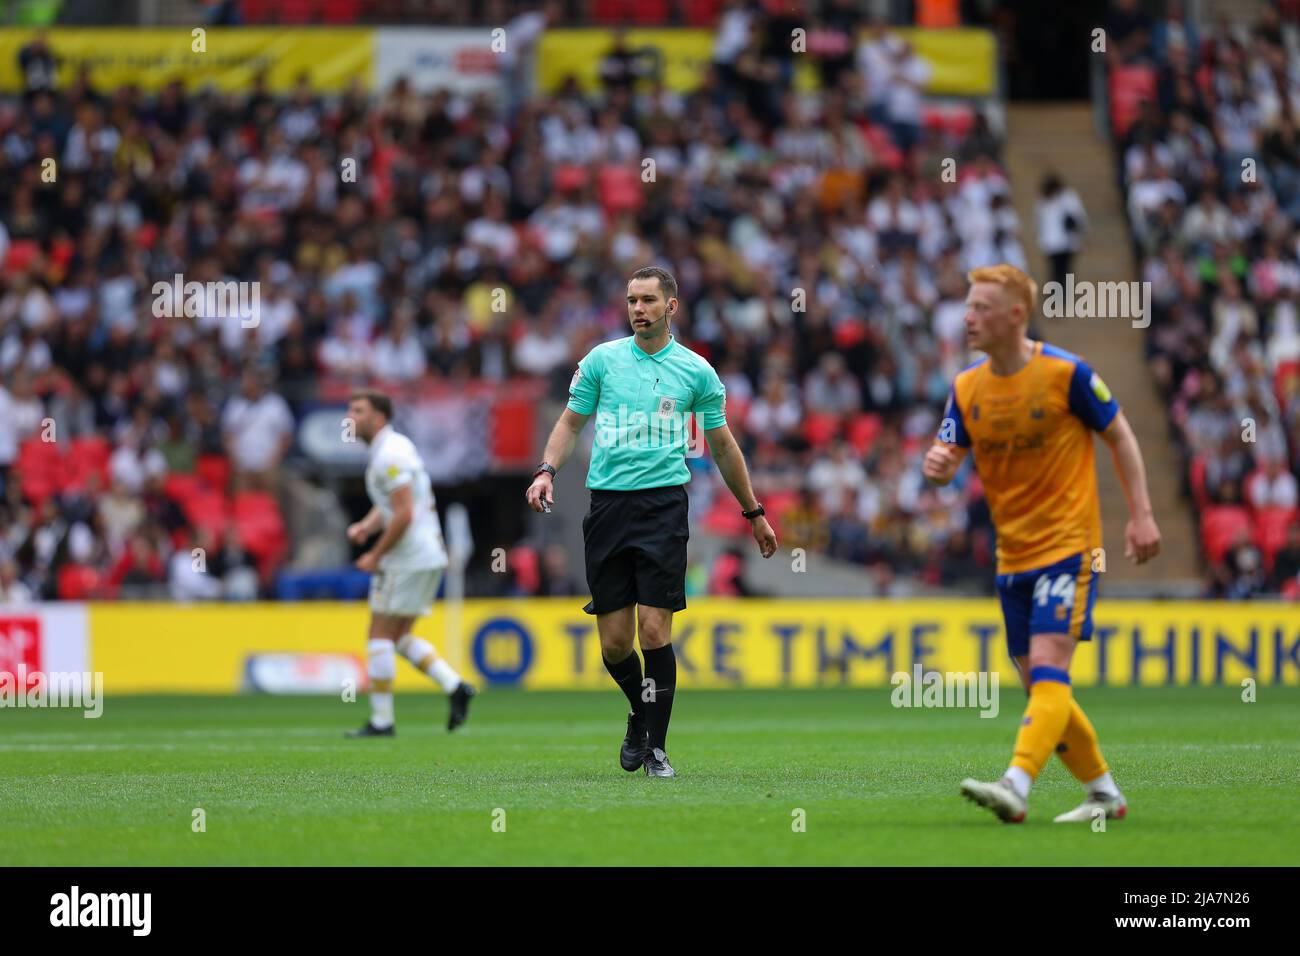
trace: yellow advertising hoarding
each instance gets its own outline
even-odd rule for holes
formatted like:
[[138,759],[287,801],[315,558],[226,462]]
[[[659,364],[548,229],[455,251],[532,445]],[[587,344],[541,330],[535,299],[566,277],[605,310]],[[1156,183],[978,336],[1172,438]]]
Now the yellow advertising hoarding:
[[[674,620],[679,683],[685,688],[860,686],[888,686],[893,673],[922,669],[961,672],[997,670],[1005,684],[1016,680],[1006,655],[999,606],[993,600],[800,601],[697,599]],[[361,602],[245,605],[93,604],[89,616],[91,667],[105,674],[105,692],[167,691],[228,693],[238,689],[250,655],[275,652],[351,653],[364,661],[367,609]],[[1071,674],[1078,686],[1236,684],[1249,677],[1263,684],[1300,685],[1300,606],[1283,604],[1151,603],[1109,601],[1098,607],[1093,641],[1079,648]],[[581,611],[581,599],[467,600],[461,613],[463,639],[448,647],[445,604],[416,624],[415,633],[434,642],[471,679],[488,686],[516,686],[528,689],[609,689],[592,618]],[[427,680],[402,663],[396,689],[427,689]]]
[[[927,93],[948,96],[988,96],[996,93],[996,39],[990,31],[973,28],[933,30],[902,28],[890,31],[908,41],[933,70]],[[571,73],[584,91],[600,90],[599,68],[602,57],[613,47],[613,33],[603,29],[549,30],[540,40],[536,62],[538,90],[553,93]],[[676,92],[689,92],[698,85],[712,59],[714,34],[701,29],[629,29],[625,35],[630,48],[649,46],[660,51],[665,85]],[[796,58],[795,88],[807,91],[817,89],[818,74],[810,57]]]
[[[209,84],[224,92],[248,92],[257,73],[266,69],[268,88],[279,93],[291,90],[301,72],[307,74],[315,91],[333,93],[345,91],[356,78],[369,85],[373,67],[374,30],[350,28],[277,29],[273,28],[197,28],[181,26],[170,28],[51,29],[47,33],[48,42],[59,63],[58,84],[64,88],[74,80],[83,64],[90,65],[92,82],[101,92],[132,83],[149,93],[158,90],[178,78],[192,91]],[[35,36],[34,30],[0,30],[0,91],[22,91],[22,79],[17,60],[19,50]]]

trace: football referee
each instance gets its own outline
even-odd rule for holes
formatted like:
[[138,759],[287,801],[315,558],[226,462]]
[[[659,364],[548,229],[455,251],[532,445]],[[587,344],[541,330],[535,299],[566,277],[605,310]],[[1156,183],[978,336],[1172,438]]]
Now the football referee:
[[[687,454],[692,414],[698,414],[718,470],[740,504],[764,559],[775,553],[778,541],[753,493],[743,456],[725,421],[725,389],[710,363],[674,339],[669,324],[678,307],[676,279],[663,268],[648,267],[637,270],[627,284],[627,308],[633,335],[596,346],[580,363],[570,385],[570,400],[548,439],[544,461],[538,466],[526,498],[534,511],[549,511],[554,499],[552,478],[568,458],[589,416],[596,415],[596,436],[586,485],[591,491],[590,509],[583,521],[586,574],[592,599],[584,611],[595,615],[605,667],[628,699],[631,710],[619,760],[630,773],[642,766],[650,777],[675,777],[665,751],[676,680],[676,660],[671,641],[673,612],[684,609],[688,537]],[[645,667],[635,653],[634,639],[638,634]]]

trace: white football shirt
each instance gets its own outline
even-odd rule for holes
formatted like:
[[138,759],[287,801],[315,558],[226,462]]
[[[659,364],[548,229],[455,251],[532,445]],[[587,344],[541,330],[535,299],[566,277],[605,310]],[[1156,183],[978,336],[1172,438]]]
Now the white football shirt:
[[390,424],[381,429],[370,444],[365,480],[368,495],[372,503],[381,513],[386,526],[393,516],[391,496],[398,488],[409,485],[412,489],[413,507],[411,523],[398,541],[379,561],[379,570],[423,570],[444,568],[449,564],[430,479],[414,445],[409,438],[396,432]]

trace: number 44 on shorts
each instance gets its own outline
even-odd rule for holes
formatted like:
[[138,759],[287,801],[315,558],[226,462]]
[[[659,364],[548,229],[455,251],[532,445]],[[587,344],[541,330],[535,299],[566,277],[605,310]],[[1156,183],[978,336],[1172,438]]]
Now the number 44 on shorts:
[[1077,583],[1074,574],[1065,573],[1053,577],[1046,575],[1039,577],[1035,584],[1033,595],[1035,603],[1040,606],[1045,606],[1053,599],[1059,599],[1064,607],[1072,607]]

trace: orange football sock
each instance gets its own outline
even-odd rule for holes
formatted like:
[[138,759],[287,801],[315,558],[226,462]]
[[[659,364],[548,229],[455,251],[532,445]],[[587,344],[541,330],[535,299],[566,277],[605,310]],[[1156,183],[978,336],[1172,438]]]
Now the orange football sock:
[[1088,783],[1108,773],[1108,766],[1101,753],[1096,732],[1093,726],[1077,700],[1072,698],[1069,717],[1056,752],[1070,771],[1080,782]]
[[1061,740],[1071,711],[1072,691],[1067,672],[1052,667],[1036,667],[1031,670],[1030,698],[1017,737],[1011,766],[1021,768],[1032,778],[1036,778]]

